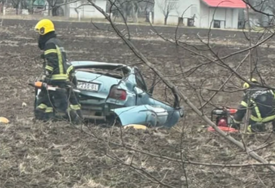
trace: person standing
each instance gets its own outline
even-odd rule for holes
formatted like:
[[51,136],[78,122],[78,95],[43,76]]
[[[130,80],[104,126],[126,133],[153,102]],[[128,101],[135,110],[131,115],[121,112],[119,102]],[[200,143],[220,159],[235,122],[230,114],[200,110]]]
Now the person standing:
[[67,94],[68,88],[68,84],[69,76],[67,73],[67,69],[68,67],[66,63],[67,55],[63,47],[61,41],[57,37],[55,31],[55,27],[52,21],[48,19],[42,19],[36,24],[34,30],[39,34],[38,41],[38,45],[39,49],[43,51],[41,57],[44,61],[42,82],[46,83],[50,85],[58,87],[59,89],[55,91],[49,91],[45,89],[42,89],[38,97],[38,104],[35,110],[35,119],[46,120],[55,119],[56,114],[60,114],[75,122],[78,116],[71,110],[69,103],[69,99]]

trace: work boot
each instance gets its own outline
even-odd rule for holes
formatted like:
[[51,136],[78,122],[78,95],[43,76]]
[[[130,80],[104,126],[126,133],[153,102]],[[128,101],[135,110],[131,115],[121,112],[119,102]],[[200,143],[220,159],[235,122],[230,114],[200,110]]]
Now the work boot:
[[254,128],[256,132],[265,132],[266,131],[265,126],[266,125],[260,122],[258,122],[254,125],[252,125],[252,129],[254,127],[256,128]]
[[55,118],[54,113],[52,112],[48,113],[45,113],[44,117],[44,121],[48,121],[56,119]]
[[247,131],[250,133],[263,132],[265,131],[265,125],[263,123],[257,122],[257,123],[250,125],[247,127]]
[[36,108],[34,112],[35,119],[38,120],[44,120],[45,116],[45,111],[38,108]]
[[77,115],[82,119],[84,119],[82,113],[82,111],[80,110],[76,110]]
[[70,122],[74,125],[78,125],[82,123],[82,119],[75,110],[69,110],[68,114],[68,118]]

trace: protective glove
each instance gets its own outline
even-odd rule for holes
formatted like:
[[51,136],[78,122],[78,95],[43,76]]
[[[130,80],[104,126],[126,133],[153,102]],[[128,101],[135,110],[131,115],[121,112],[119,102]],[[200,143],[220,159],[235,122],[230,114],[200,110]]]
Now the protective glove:
[[43,52],[40,56],[41,59],[45,59],[44,53]]
[[44,75],[46,74],[42,75],[41,81],[48,84],[51,84],[51,82],[50,78],[46,75]]

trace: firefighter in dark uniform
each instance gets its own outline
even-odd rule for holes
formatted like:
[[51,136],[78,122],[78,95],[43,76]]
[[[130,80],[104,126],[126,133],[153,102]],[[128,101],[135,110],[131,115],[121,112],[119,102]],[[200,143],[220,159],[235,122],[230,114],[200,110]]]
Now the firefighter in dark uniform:
[[[251,133],[252,132],[260,132],[265,131],[265,124],[271,122],[272,122],[273,127],[273,131],[275,131],[275,105],[274,92],[270,89],[258,86],[251,86],[247,83],[244,83],[243,87],[245,91],[243,98],[240,105],[239,104],[238,110],[234,116],[234,125],[233,127],[238,129],[240,128],[240,124],[247,111],[247,108],[251,109],[251,114],[249,120],[249,124],[247,128],[247,131]],[[259,84],[256,79],[252,78],[251,82],[256,84],[259,85]]]
[[[54,24],[51,20],[47,19],[42,19],[37,23],[35,27],[35,31],[39,33],[38,46],[44,53],[40,56],[44,59],[44,75],[42,81],[53,86],[56,86],[62,89],[54,91],[49,91],[42,89],[39,95],[38,104],[35,110],[35,116],[37,119],[44,120],[54,119],[56,114],[62,114],[66,117],[73,121],[75,120],[71,118],[77,117],[70,111],[67,93],[68,83],[67,83],[69,78],[67,73],[66,54],[60,40],[56,37]],[[54,104],[52,103],[54,98]]]

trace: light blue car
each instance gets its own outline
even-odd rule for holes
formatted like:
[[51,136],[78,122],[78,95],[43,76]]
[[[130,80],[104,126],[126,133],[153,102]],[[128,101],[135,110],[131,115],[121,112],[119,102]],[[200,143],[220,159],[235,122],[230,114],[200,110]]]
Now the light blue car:
[[183,109],[179,104],[177,96],[175,96],[175,102],[173,107],[152,97],[152,90],[148,91],[147,87],[142,75],[137,67],[131,67],[123,64],[109,63],[90,61],[72,61],[71,63],[74,67],[76,71],[76,77],[78,81],[77,89],[80,90],[79,97],[83,115],[85,119],[110,121],[117,120],[123,127],[132,124],[138,124],[148,126],[173,127],[183,115]]

